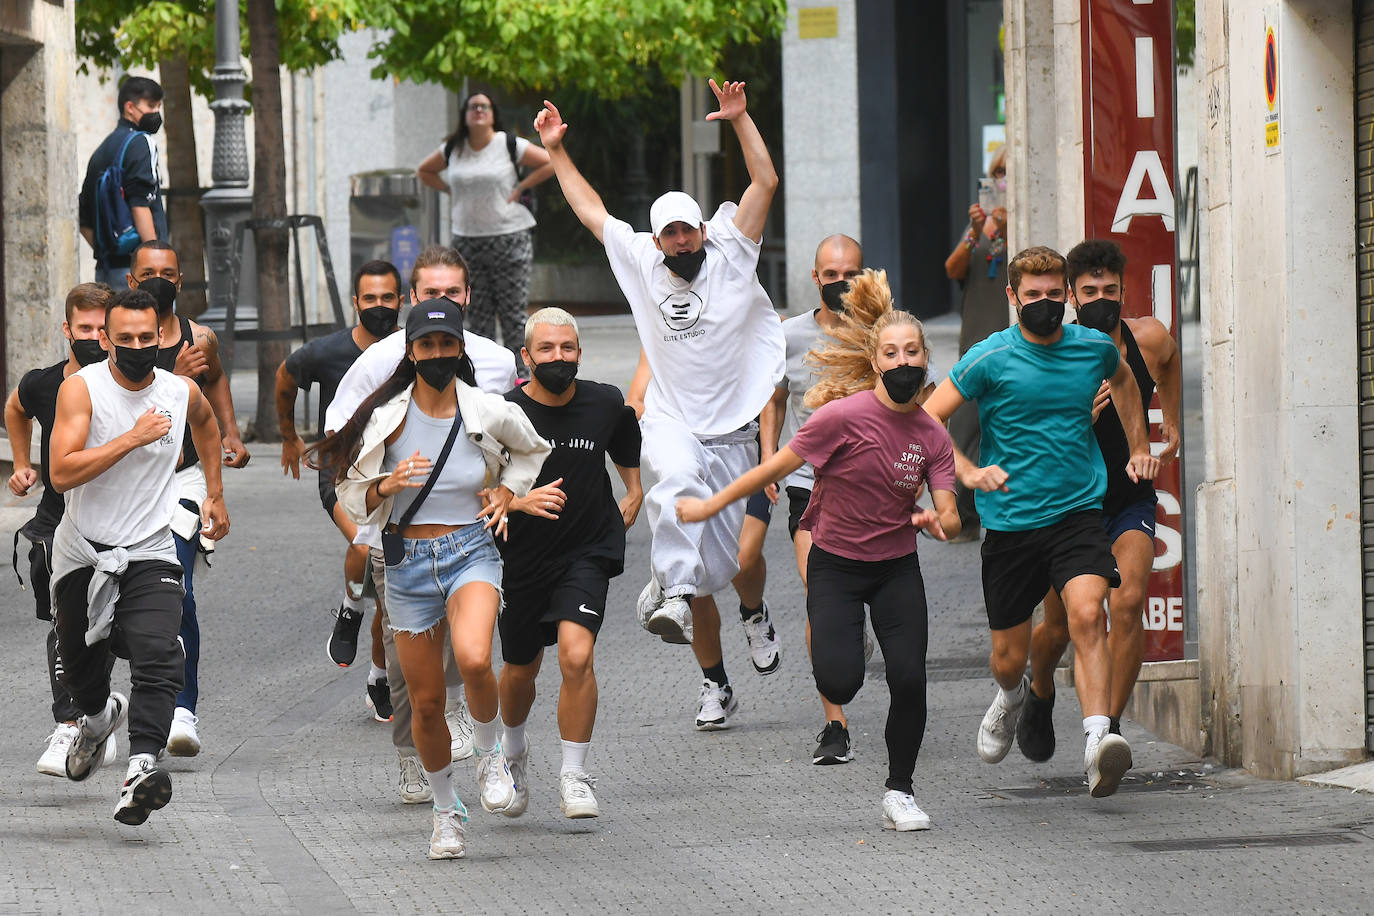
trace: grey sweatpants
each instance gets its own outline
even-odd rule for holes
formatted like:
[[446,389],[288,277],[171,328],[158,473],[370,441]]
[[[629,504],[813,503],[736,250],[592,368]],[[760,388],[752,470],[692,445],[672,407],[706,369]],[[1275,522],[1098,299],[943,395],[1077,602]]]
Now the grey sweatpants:
[[700,441],[684,424],[659,416],[642,420],[641,464],[657,479],[644,498],[652,537],[650,556],[653,575],[668,597],[710,595],[725,588],[738,572],[739,539],[747,501],[737,500],[707,522],[683,523],[676,516],[676,503],[681,497],[708,498],[757,464],[756,423],[720,437]]
[[[370,556],[372,577],[382,618],[382,630],[387,676],[393,710],[392,743],[403,756],[418,756],[412,736],[412,717],[405,680],[397,655],[394,637],[386,611],[385,598],[385,565],[382,551],[378,548],[370,548]],[[456,702],[462,687],[462,679],[455,660],[445,624],[439,624],[445,646],[444,659],[446,684],[449,704]]]

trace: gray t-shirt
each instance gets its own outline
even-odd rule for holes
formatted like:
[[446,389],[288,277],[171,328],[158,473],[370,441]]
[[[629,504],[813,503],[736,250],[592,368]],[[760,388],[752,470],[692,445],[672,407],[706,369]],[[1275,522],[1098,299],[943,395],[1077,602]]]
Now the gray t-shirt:
[[[818,308],[787,319],[783,323],[786,352],[785,376],[779,386],[788,389],[788,409],[784,424],[784,443],[792,438],[814,411],[804,404],[805,393],[819,381],[819,374],[815,368],[805,362],[806,355],[823,344],[826,334],[816,320]],[[814,470],[810,464],[805,464],[784,481],[785,486],[812,489],[814,484]]]

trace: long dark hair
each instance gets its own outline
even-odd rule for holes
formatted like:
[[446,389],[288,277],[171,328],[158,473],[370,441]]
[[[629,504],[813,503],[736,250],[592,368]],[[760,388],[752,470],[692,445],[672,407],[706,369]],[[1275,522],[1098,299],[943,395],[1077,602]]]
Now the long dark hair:
[[[391,376],[359,405],[353,416],[344,424],[343,428],[329,435],[306,450],[304,458],[308,468],[325,471],[335,485],[344,479],[350,467],[357,459],[366,425],[377,407],[386,403],[416,383],[415,367],[407,352]],[[465,346],[457,378],[471,387],[476,388],[474,368]]]
[[454,149],[461,149],[468,138],[469,132],[466,116],[469,103],[476,95],[482,95],[486,97],[491,107],[493,132],[500,132],[504,130],[499,107],[492,96],[486,92],[478,91],[469,94],[463,101],[460,110],[458,124],[455,130],[445,138],[443,149],[443,157],[447,161],[450,157]]

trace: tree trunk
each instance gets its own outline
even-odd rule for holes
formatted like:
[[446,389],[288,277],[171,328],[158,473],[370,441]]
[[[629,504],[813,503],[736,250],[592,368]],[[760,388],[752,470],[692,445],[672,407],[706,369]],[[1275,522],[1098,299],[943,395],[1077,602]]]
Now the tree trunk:
[[[275,0],[247,0],[246,7],[251,51],[253,116],[254,120],[253,219],[281,219],[286,216],[286,170],[280,74],[280,51]],[[289,230],[264,228],[254,231],[258,290],[258,327],[264,333],[288,328],[289,308]],[[275,410],[275,373],[289,352],[288,340],[257,340],[258,384],[257,406],[252,427],[256,441],[280,442]]]
[[178,193],[168,199],[170,242],[176,250],[183,275],[183,287],[177,298],[177,313],[191,319],[201,315],[207,309],[204,224],[199,204],[200,194],[197,151],[195,141],[191,91],[187,58],[185,53],[160,61],[159,70],[164,93],[163,113],[169,152],[167,160],[170,189]]

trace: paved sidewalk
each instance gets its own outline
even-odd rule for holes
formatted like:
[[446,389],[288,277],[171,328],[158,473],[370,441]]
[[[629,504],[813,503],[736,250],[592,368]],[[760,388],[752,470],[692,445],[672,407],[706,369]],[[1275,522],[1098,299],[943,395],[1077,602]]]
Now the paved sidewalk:
[[[1030,765],[1015,752],[995,768],[979,762],[973,746],[977,724],[992,694],[976,545],[920,544],[930,606],[930,724],[916,774],[917,798],[935,820],[932,831],[900,835],[880,829],[886,699],[879,656],[850,712],[858,759],[844,767],[809,764],[820,717],[803,645],[804,606],[784,524],[774,524],[768,537],[769,597],[785,652],[780,672],[762,679],[749,666],[731,595],[721,595],[726,663],[742,705],[729,731],[702,735],[691,728],[700,676],[686,647],[665,646],[636,627],[632,606],[648,569],[644,521],[631,532],[626,574],[614,581],[597,657],[602,707],[589,761],[604,814],[598,820],[566,821],[557,809],[556,662],[548,657],[531,723],[530,813],[514,821],[480,811],[470,762],[458,765],[459,789],[472,811],[465,861],[427,862],[428,808],[400,805],[388,728],[371,721],[363,704],[365,665],[341,672],[323,651],[340,574],[341,542],[318,507],[313,481],[284,480],[271,448],[259,445],[250,468],[227,475],[232,532],[197,581],[203,633],[201,757],[169,760],[176,788],[172,804],[135,829],[110,818],[125,760],[82,785],[35,774],[34,764],[51,727],[42,657],[43,625],[33,619],[29,594],[7,579],[8,613],[0,617],[0,685],[11,699],[11,731],[0,752],[7,783],[0,798],[0,913],[409,913],[445,910],[510,913],[993,912],[1230,913],[1369,912],[1374,893],[1374,798],[1220,771],[1126,723],[1137,766],[1117,797],[1093,801],[1082,786],[1079,714],[1073,696],[1061,693],[1055,715],[1061,748],[1050,764]],[[624,383],[633,364],[633,333],[610,320],[585,329],[589,376]],[[0,510],[0,537],[8,537],[29,511]]]

